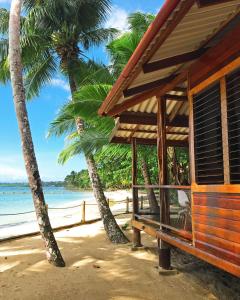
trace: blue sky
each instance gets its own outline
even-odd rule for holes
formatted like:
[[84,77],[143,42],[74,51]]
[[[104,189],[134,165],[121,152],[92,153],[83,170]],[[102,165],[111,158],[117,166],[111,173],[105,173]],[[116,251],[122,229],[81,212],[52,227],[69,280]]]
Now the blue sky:
[[[73,170],[78,171],[86,167],[85,161],[82,156],[72,159],[65,166],[58,165],[57,160],[58,153],[61,151],[64,145],[64,138],[57,138],[45,139],[49,124],[56,114],[59,108],[66,100],[70,96],[69,89],[67,84],[60,75],[56,74],[51,83],[42,89],[40,97],[27,104],[36,154],[42,179],[45,180],[63,180],[65,176]],[[0,182],[21,181],[26,181],[26,176],[22,155],[20,141],[13,104],[11,89],[10,85],[4,86],[0,85],[0,139],[1,143],[0,152]],[[150,12],[156,14],[164,1],[160,0],[113,0],[113,10],[106,25],[117,28],[122,30],[126,30],[126,19],[128,14],[135,11]],[[90,50],[89,56],[99,61],[107,62],[108,59],[103,47]],[[4,0],[0,0],[0,7],[9,7],[11,1]]]

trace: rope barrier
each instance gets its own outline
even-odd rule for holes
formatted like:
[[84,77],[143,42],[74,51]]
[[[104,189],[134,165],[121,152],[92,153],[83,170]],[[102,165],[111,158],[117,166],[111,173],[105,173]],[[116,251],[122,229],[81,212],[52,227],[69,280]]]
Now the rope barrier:
[[51,210],[61,210],[74,208],[83,206],[82,205],[82,204],[79,205],[67,207],[65,207],[59,208],[61,207],[57,208],[53,208],[49,207],[48,209]]
[[[26,211],[28,212],[24,212],[9,214],[0,214],[0,217],[7,216],[26,215],[25,214],[35,213],[35,211]],[[52,207],[49,207],[48,210],[62,210],[75,208],[80,207],[84,204],[81,204],[79,205],[67,207],[60,207],[56,208]],[[97,206],[97,203],[85,203],[86,206]],[[121,203],[127,203],[127,201],[125,200],[121,201],[114,201],[114,204]],[[133,201],[129,199],[129,202],[131,202]]]
[[33,213],[36,211],[27,211],[29,212],[24,212],[12,214],[0,214],[0,216],[10,216],[23,215]]

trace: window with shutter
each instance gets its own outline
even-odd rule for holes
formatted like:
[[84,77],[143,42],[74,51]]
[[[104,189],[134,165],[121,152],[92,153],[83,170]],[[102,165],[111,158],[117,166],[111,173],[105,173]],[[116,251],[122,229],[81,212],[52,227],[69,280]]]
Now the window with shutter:
[[234,184],[235,183],[240,183],[240,71],[239,69],[226,77],[227,99],[228,121],[228,128],[229,150],[229,155],[230,177],[230,182]]
[[193,96],[193,106],[194,128],[195,161],[196,183],[199,184],[224,184],[223,156],[222,141],[221,112],[220,82],[210,86]]

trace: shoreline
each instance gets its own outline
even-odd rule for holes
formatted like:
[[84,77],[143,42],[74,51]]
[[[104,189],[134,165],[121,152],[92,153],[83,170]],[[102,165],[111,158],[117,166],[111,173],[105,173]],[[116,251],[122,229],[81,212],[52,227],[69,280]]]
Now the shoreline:
[[[54,210],[49,207],[49,216],[53,229],[70,225],[78,224],[82,222],[82,204],[84,200],[86,204],[85,209],[85,221],[88,222],[95,219],[99,219],[100,217],[98,210],[97,204],[94,198],[90,199],[72,201],[57,205]],[[19,222],[9,222],[9,223],[0,225],[0,241],[8,238],[15,237],[28,234],[39,231],[38,225],[36,221],[35,212],[33,212],[26,215],[22,215],[18,216]],[[127,197],[131,197],[131,191],[119,190],[121,191],[117,191],[105,192],[106,198],[110,199],[110,201],[124,201]],[[116,203],[110,206],[113,213],[124,212],[126,209],[126,203],[125,202],[121,203]]]

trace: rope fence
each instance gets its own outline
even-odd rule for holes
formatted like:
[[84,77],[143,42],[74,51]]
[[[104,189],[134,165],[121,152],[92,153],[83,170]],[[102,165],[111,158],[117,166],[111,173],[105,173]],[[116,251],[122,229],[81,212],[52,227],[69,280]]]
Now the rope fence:
[[[97,210],[94,214],[92,210],[88,211],[87,206],[97,206],[97,203],[91,203],[84,201],[80,204],[72,206],[60,207],[49,207],[46,203],[46,207],[48,211],[60,211],[78,208],[80,209],[73,212],[67,215],[55,214],[50,215],[50,219],[54,230],[60,230],[73,227],[78,226],[82,224],[86,224],[100,220],[99,211]],[[9,231],[7,227],[3,227],[11,224],[0,224],[0,242],[24,237],[29,236],[37,235],[39,233],[38,228],[32,225],[21,229],[16,235],[15,228]],[[106,199],[114,216],[131,213],[132,211],[132,200],[128,196],[126,199],[117,201]],[[31,211],[29,211],[14,213],[0,213],[0,217],[22,216],[35,213],[35,209]],[[141,208],[143,207],[145,202],[148,199],[142,195],[139,199]],[[19,225],[24,223],[36,221],[35,218],[30,220],[22,220]],[[66,222],[70,216],[72,222]],[[18,226],[18,223],[16,223],[14,218],[14,226]],[[126,204],[124,205],[118,205],[116,204]]]
[[[50,210],[62,210],[71,209],[79,207],[83,207],[86,208],[86,206],[96,206],[99,204],[95,203],[88,203],[85,201],[84,200],[81,204],[73,206],[65,207],[48,207],[47,203],[46,206],[49,211]],[[11,216],[24,215],[28,214],[35,213],[34,209],[33,211],[22,212],[16,213],[6,213],[0,214],[0,217]],[[126,203],[126,213],[130,212],[129,211],[129,205],[132,200],[127,197],[126,200],[114,201],[113,200],[113,204],[117,204]],[[111,200],[107,199],[108,204],[111,202],[109,201]]]

